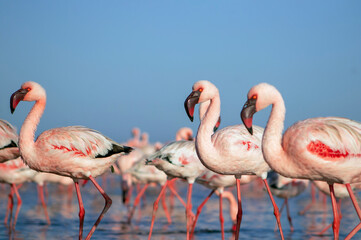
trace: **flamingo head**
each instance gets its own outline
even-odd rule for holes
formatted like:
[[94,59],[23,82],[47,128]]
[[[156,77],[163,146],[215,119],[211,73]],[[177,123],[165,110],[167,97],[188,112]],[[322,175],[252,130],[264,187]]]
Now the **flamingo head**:
[[140,129],[136,127],[135,126],[132,130],[132,134],[134,137],[138,137],[140,134]]
[[193,85],[191,94],[186,99],[184,104],[187,114],[191,121],[193,121],[194,117],[194,109],[196,104],[205,102],[211,100],[214,96],[219,94],[217,88],[211,82],[204,80],[202,80],[197,82]]
[[41,99],[45,99],[46,97],[46,93],[43,87],[39,84],[38,83],[29,81],[22,84],[21,88],[12,94],[10,100],[10,106],[11,112],[12,114],[15,110],[17,106],[20,101],[37,101]]
[[248,91],[247,99],[246,103],[245,103],[241,112],[241,118],[243,122],[250,134],[253,134],[252,123],[254,114],[259,111],[274,103],[275,99],[280,95],[276,88],[273,86],[269,84],[265,83],[261,83],[251,88],[249,92]]

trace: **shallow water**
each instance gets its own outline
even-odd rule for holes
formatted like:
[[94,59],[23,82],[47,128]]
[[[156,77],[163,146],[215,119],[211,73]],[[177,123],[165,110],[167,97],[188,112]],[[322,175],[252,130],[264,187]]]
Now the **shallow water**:
[[[23,201],[20,211],[15,231],[10,231],[4,224],[0,224],[0,239],[78,239],[78,202],[74,191],[70,202],[68,197],[66,187],[48,183],[48,209],[52,224],[48,226],[45,219],[42,208],[37,197],[37,191],[35,183],[28,183],[23,185],[19,191]],[[146,193],[146,200],[142,202],[140,211],[136,210],[131,224],[126,224],[128,208],[121,203],[120,177],[114,174],[110,174],[104,186],[101,177],[97,179],[114,202],[93,235],[92,239],[132,239],[136,240],[147,239],[149,230],[153,203],[161,187],[149,187]],[[276,222],[273,213],[272,205],[267,194],[256,181],[250,185],[242,187],[243,218],[240,233],[240,239],[281,239],[278,230],[274,231]],[[328,196],[326,206],[318,197],[317,204],[303,216],[297,214],[311,200],[309,187],[303,194],[289,201],[292,218],[295,230],[291,233],[285,210],[282,214],[281,222],[284,231],[285,239],[311,239],[320,240],[333,239],[332,229],[328,230],[324,236],[318,236],[317,233],[333,220],[332,209]],[[186,235],[184,207],[176,199],[171,214],[173,224],[168,224],[161,204],[158,210],[152,238],[162,240],[185,239]],[[219,204],[218,197],[214,194],[204,208],[198,220],[194,240],[213,239],[221,239],[221,234],[219,220]],[[102,210],[104,203],[102,196],[97,192],[92,183],[88,182],[86,186],[81,188],[85,208],[84,235],[86,235]],[[358,223],[357,216],[349,199],[344,199],[342,203],[342,217],[340,232],[340,239],[344,239],[347,235]],[[232,232],[232,222],[229,215],[228,200],[223,200],[223,211],[225,222],[225,239],[234,239]],[[208,194],[210,190],[195,184],[193,198],[193,212]],[[1,218],[5,216],[7,201],[8,186],[1,187],[0,196],[3,202],[0,206]],[[187,183],[178,180],[177,187],[181,196],[185,198],[187,191]],[[283,199],[275,198],[277,205],[281,206]],[[361,239],[361,233],[357,233],[353,239]],[[235,195],[235,189],[231,189]],[[133,190],[133,200],[135,194]]]

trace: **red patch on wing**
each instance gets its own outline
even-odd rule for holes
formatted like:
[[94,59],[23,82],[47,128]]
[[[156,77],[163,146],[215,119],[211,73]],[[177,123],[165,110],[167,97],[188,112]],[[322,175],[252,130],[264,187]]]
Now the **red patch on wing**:
[[178,159],[181,164],[186,165],[189,163],[189,162],[185,156],[183,155],[178,158],[180,159]]
[[[73,152],[75,155],[86,156],[83,152],[77,149],[73,146],[70,147],[72,148],[68,148],[64,146],[60,146],[52,145],[53,147],[53,149],[59,150],[63,150],[64,154],[66,152]],[[88,150],[87,148],[87,152],[88,154]],[[91,151],[90,148],[89,150]]]
[[17,164],[15,163],[17,162],[11,162],[10,164],[10,160],[9,162],[5,164],[6,163],[1,163],[0,166],[1,169],[6,170],[12,170],[20,168],[21,167]]
[[255,144],[250,141],[245,141],[243,140],[239,142],[240,144],[248,146],[247,147],[247,151],[251,150],[252,148],[257,149],[259,148],[259,146]]
[[[350,155],[346,150],[344,153],[340,152],[340,150],[334,150],[332,149],[328,146],[320,141],[313,141],[309,143],[307,147],[307,150],[314,154],[315,154],[323,158],[333,158],[331,159],[340,158],[345,158]],[[351,154],[351,156],[357,156],[361,154],[359,154]]]

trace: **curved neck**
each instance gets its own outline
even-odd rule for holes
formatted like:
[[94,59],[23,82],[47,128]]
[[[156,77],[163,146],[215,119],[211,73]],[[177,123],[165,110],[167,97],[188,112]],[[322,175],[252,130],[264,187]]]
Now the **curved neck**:
[[212,170],[217,170],[217,159],[220,160],[219,155],[217,151],[212,142],[211,138],[213,134],[213,130],[219,118],[220,114],[220,98],[218,92],[210,101],[209,107],[200,123],[197,134],[195,142],[196,142],[196,147],[197,153],[202,163],[208,168]]
[[34,144],[35,132],[37,128],[37,126],[44,111],[46,103],[46,97],[43,98],[39,100],[37,100],[26,118],[22,126],[20,131],[19,142],[19,146],[21,154],[26,163],[28,159],[29,160],[33,158],[31,157],[35,152],[34,150],[33,152]]
[[265,129],[262,141],[262,149],[264,157],[266,161],[272,169],[284,175],[286,174],[289,163],[286,162],[287,155],[282,146],[282,134],[284,126],[285,112],[285,105],[283,100],[280,94],[275,96],[270,115],[267,125]]

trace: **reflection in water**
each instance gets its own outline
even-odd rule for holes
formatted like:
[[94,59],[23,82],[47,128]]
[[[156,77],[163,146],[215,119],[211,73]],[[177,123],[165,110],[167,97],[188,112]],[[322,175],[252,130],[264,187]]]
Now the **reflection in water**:
[[[43,210],[38,200],[36,187],[34,183],[23,184],[19,191],[23,201],[15,231],[10,231],[4,224],[0,224],[0,239],[12,239],[16,240],[29,239],[78,239],[78,206],[75,194],[69,201],[68,188],[54,184],[48,184],[48,209],[52,224],[47,226]],[[160,187],[153,187],[146,190],[146,201],[142,200],[139,208],[135,212],[133,221],[130,225],[126,223],[128,210],[121,202],[120,176],[113,174],[107,177],[106,191],[113,200],[113,204],[95,232],[92,239],[111,239],[140,240],[147,239],[150,225],[153,203],[160,191]],[[267,197],[262,185],[256,181],[242,187],[243,218],[240,233],[240,239],[279,239],[279,234],[274,230],[275,222],[272,205]],[[310,196],[309,189],[303,194],[290,200],[293,219],[295,229],[292,234],[286,226],[284,229],[285,239],[307,239],[324,240],[333,239],[331,228],[323,236],[315,235],[326,226],[333,221],[332,209],[328,197],[326,205],[320,200],[303,216],[297,214],[309,202]],[[185,209],[179,201],[175,199],[175,204],[171,214],[173,224],[168,225],[163,209],[159,208],[154,228],[152,239],[162,240],[175,239],[185,239],[186,229]],[[207,239],[220,239],[221,235],[219,220],[218,202],[218,196],[212,196],[203,209],[198,221],[194,239],[198,240]],[[88,183],[81,189],[86,211],[84,225],[84,232],[88,232],[103,208],[104,200],[92,185]],[[358,223],[357,216],[350,200],[344,198],[341,209],[343,217],[341,221],[340,239],[344,238]],[[234,239],[231,219],[229,215],[228,201],[224,201],[225,239]],[[193,211],[195,212],[198,206],[210,190],[198,185],[194,185],[194,198]],[[8,190],[8,186],[1,186],[0,197],[3,201],[0,205],[2,216],[5,217]],[[181,181],[176,181],[180,196],[184,198],[187,192],[187,185]],[[281,221],[284,226],[288,225],[286,216],[282,214]],[[275,199],[279,207],[282,203],[282,199]],[[358,233],[353,239],[361,239],[361,233]],[[235,195],[236,190],[231,189]],[[132,193],[135,198],[136,192]]]

